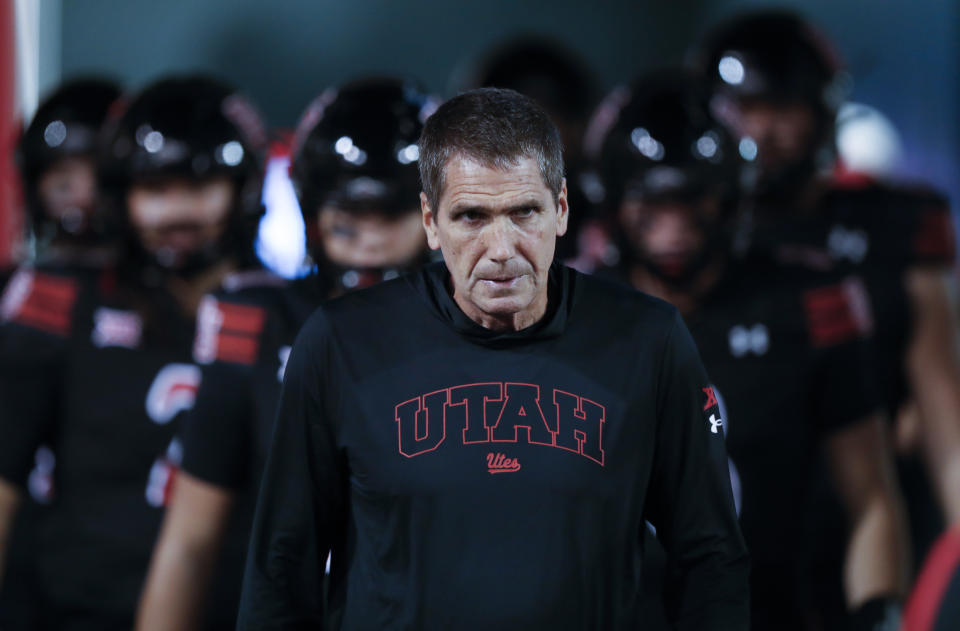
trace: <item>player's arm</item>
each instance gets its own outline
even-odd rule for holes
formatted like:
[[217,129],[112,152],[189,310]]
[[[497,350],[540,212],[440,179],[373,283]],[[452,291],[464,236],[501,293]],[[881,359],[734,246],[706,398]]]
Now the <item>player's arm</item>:
[[[345,518],[346,471],[345,456],[337,446],[335,429],[339,387],[334,381],[336,371],[328,368],[332,363],[328,328],[322,311],[318,311],[305,326],[293,348],[287,365],[271,450],[262,481],[246,564],[237,630],[324,628],[323,583],[326,559]],[[333,572],[337,571],[338,558],[333,554]]]
[[852,277],[841,282],[810,289],[804,293],[804,306],[810,343],[817,358],[810,380],[808,402],[813,423],[817,425],[836,492],[845,507],[850,525],[844,565],[844,586],[848,607],[853,614],[854,628],[873,628],[872,624],[891,619],[891,610],[903,596],[908,569],[907,530],[894,469],[892,449],[888,439],[873,370],[872,317],[868,295],[859,279]]
[[155,548],[137,617],[136,628],[140,631],[183,631],[201,628],[204,599],[224,531],[228,523],[233,499],[233,492],[195,478],[182,471],[177,473],[173,494],[174,500],[167,509],[158,542]]
[[2,585],[3,573],[3,569],[5,566],[7,543],[14,519],[20,500],[20,492],[18,488],[12,484],[0,478],[0,585]]
[[850,525],[844,572],[844,584],[848,606],[851,611],[857,611],[872,600],[885,599],[900,600],[906,589],[908,558],[907,531],[885,421],[881,413],[876,413],[861,421],[834,432],[828,439],[825,446],[830,468],[838,494],[847,512]]
[[195,404],[183,420],[180,434],[183,456],[152,559],[137,615],[137,629],[141,631],[178,630],[200,628],[210,581],[230,517],[236,490],[248,480],[251,459],[250,452],[251,405],[245,394],[251,390],[249,367],[216,362],[205,367]]
[[37,449],[44,441],[52,439],[55,430],[62,372],[77,291],[73,280],[49,276],[29,270],[19,270],[8,285],[0,302],[0,578],[3,574],[6,543],[19,504],[18,499],[26,485]]
[[658,389],[658,433],[647,513],[667,551],[670,565],[679,571],[679,576],[667,588],[667,612],[679,630],[746,630],[749,626],[748,556],[735,513],[719,410],[693,342],[677,315],[664,351]]
[[960,523],[960,359],[958,355],[957,315],[954,285],[949,273],[940,269],[916,267],[907,272],[905,281],[912,309],[914,324],[906,360],[906,369],[912,392],[920,413],[922,449],[942,508],[951,523]]

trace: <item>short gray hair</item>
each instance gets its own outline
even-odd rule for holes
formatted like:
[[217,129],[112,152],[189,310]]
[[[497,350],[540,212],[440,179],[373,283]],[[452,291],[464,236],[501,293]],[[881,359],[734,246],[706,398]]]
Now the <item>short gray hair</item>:
[[446,102],[427,120],[419,141],[419,168],[422,187],[432,208],[437,210],[443,190],[446,163],[454,156],[466,157],[488,167],[506,170],[515,166],[522,158],[531,158],[537,161],[543,182],[551,192],[556,204],[562,187],[564,174],[562,143],[558,129],[543,109],[531,99],[512,90],[495,88],[482,88],[463,93]]

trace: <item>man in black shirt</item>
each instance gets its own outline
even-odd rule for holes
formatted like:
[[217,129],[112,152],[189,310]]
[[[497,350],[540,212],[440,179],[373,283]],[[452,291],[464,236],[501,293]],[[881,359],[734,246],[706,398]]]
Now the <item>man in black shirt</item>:
[[[298,629],[323,625],[329,611],[341,629],[633,629],[639,597],[645,519],[655,524],[678,571],[675,620],[679,629],[745,629],[747,625],[747,557],[734,514],[722,437],[711,430],[720,414],[693,345],[675,309],[658,300],[552,265],[556,235],[565,232],[568,212],[558,131],[537,105],[509,90],[481,89],[452,98],[428,120],[420,142],[421,202],[428,243],[445,258],[417,274],[345,296],[318,310],[301,333],[290,356],[248,556],[239,629]],[[332,550],[328,606],[323,591],[324,561]]]
[[868,301],[859,280],[813,273],[756,259],[736,260],[731,253],[729,228],[739,200],[738,178],[743,166],[731,137],[707,110],[705,93],[691,76],[670,70],[652,74],[614,92],[602,106],[603,118],[612,123],[590,146],[599,150],[600,168],[620,232],[623,263],[614,273],[637,288],[668,299],[680,309],[699,348],[720,405],[731,463],[730,470],[745,540],[751,552],[752,629],[759,630],[807,629],[811,598],[802,591],[804,520],[817,453],[823,451],[833,471],[832,479],[848,510],[849,533],[841,536],[846,545],[846,597],[857,619],[872,621],[882,598],[898,596],[905,570],[899,539],[903,534],[896,489],[888,473],[891,457],[885,441],[864,338],[871,328]]

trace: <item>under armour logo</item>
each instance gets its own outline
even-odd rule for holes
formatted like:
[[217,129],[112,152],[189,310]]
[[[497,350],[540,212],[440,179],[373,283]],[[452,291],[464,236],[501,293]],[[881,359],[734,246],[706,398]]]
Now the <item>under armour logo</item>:
[[842,226],[835,226],[828,236],[827,245],[829,252],[834,259],[847,259],[854,263],[861,263],[866,256],[869,246],[868,236],[861,230],[849,229]]
[[752,353],[760,356],[765,355],[769,348],[769,333],[767,327],[762,324],[756,324],[749,327],[741,325],[737,325],[730,329],[728,336],[729,345],[731,354],[735,357],[742,357],[748,353]]
[[722,418],[717,417],[715,414],[711,414],[708,420],[711,425],[711,433],[716,434],[719,432],[719,428],[722,427],[723,423]]

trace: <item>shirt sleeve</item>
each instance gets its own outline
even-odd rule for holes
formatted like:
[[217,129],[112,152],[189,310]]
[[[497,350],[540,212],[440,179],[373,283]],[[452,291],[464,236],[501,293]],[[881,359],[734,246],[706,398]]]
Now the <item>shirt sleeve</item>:
[[33,466],[36,449],[43,443],[52,441],[57,422],[62,379],[77,292],[76,284],[71,280],[23,269],[17,272],[6,288],[0,306],[0,477],[15,485],[23,487]]
[[860,278],[851,277],[840,282],[806,290],[804,294],[804,309],[808,339],[813,350],[814,364],[808,386],[810,413],[813,421],[821,432],[828,433],[860,421],[881,408],[881,402],[872,362],[875,355],[871,338],[873,323],[869,297]]
[[952,267],[956,261],[955,226],[947,199],[938,195],[931,195],[918,203],[915,211],[912,215],[913,223],[909,246],[909,264],[914,265],[941,267]]
[[335,418],[337,387],[324,367],[329,365],[330,338],[323,313],[318,312],[299,335],[289,358],[275,426],[272,445],[261,487],[247,560],[240,606],[238,629],[323,629],[324,610],[323,583],[326,559],[336,536],[346,518],[345,500],[346,460],[336,444]]
[[667,552],[670,578],[665,591],[667,611],[679,630],[746,630],[749,626],[748,557],[737,519],[727,471],[727,458],[719,406],[707,378],[694,343],[681,319],[677,315],[668,334],[662,361],[657,403],[658,428],[647,514]]
[[202,367],[202,377],[194,406],[187,414],[181,425],[181,438],[183,449],[182,470],[196,478],[231,491],[240,489],[249,479],[252,460],[252,404],[248,395],[252,387],[252,371],[250,367],[218,362]]

